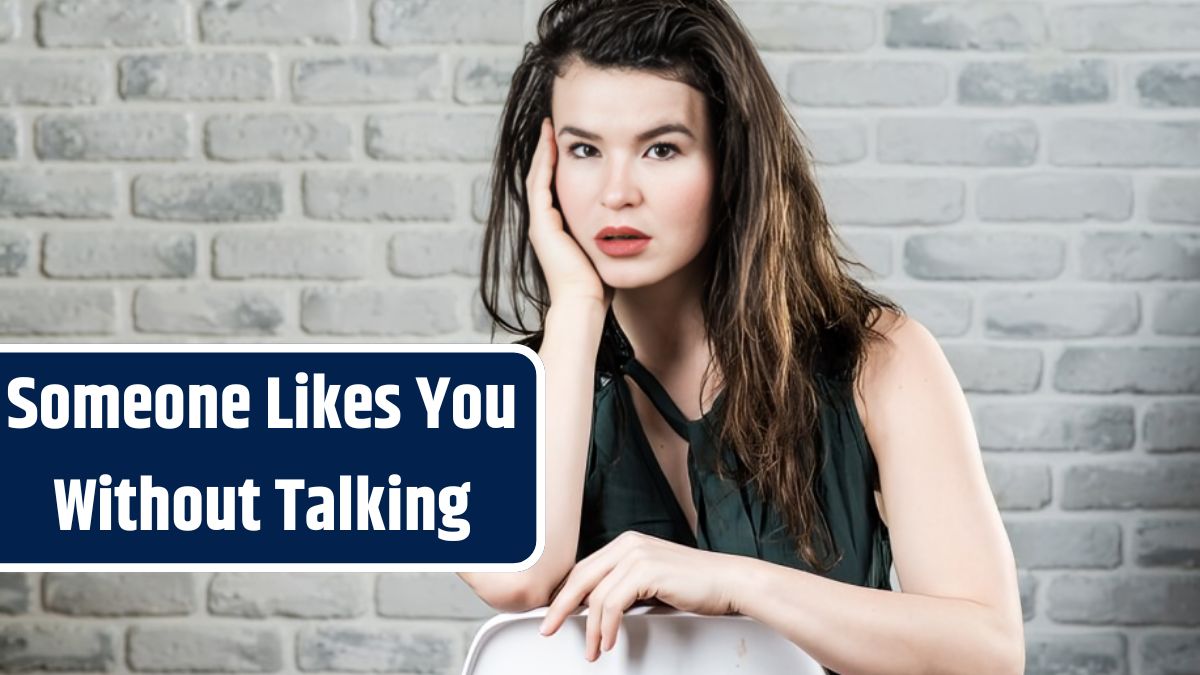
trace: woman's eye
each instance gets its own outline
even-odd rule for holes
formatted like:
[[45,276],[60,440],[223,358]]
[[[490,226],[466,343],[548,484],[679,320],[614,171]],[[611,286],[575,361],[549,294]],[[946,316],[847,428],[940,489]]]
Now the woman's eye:
[[[574,143],[569,148],[570,155],[571,154],[577,158],[584,158],[588,156],[586,153],[587,150],[595,150],[592,146],[586,144],[580,143]],[[582,157],[575,151],[579,149],[585,149],[585,153]]]
[[[669,143],[658,143],[651,147],[648,153],[656,159],[664,160],[668,160],[674,157],[679,151],[676,145]],[[576,158],[582,159],[594,156],[588,153],[595,150],[593,146],[582,143],[576,143],[569,146],[568,150],[570,154]]]
[[653,153],[659,149],[665,149],[670,151],[670,154],[665,156],[661,155],[656,156],[657,159],[669,159],[678,153],[678,148],[672,144],[668,143],[659,143],[652,147],[649,152]]

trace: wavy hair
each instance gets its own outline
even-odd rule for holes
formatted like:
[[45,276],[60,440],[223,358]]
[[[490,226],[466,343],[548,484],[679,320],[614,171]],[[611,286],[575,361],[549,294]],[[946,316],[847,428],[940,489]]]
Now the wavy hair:
[[[688,84],[704,94],[715,141],[717,175],[709,243],[712,263],[702,290],[705,329],[714,352],[704,382],[716,366],[724,386],[723,412],[714,432],[735,455],[734,478],[744,485],[750,482],[782,516],[800,557],[815,569],[828,571],[840,560],[823,517],[816,487],[823,459],[819,420],[819,375],[854,380],[870,339],[883,339],[873,326],[884,308],[902,312],[896,304],[864,287],[849,272],[850,266],[867,267],[842,255],[813,176],[811,155],[801,141],[804,136],[782,100],[745,29],[723,0],[554,0],[540,14],[536,42],[528,44],[512,78],[501,120],[492,169],[490,207],[484,232],[480,295],[494,326],[524,337],[519,341],[538,350],[549,305],[548,285],[528,239],[529,215],[525,185],[543,118],[549,116],[553,82],[575,59],[594,67],[645,71]],[[597,370],[621,378],[621,334],[610,309],[597,355]],[[538,321],[527,327],[524,309],[531,309]],[[720,475],[727,476],[731,467],[716,466]]]

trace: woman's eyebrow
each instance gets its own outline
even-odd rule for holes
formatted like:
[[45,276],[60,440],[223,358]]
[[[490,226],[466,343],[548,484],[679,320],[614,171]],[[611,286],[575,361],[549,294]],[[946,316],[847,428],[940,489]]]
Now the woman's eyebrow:
[[[685,125],[677,123],[670,123],[661,125],[641,133],[635,139],[639,141],[645,141],[664,134],[672,132],[679,132],[694,140],[695,136]],[[564,126],[559,130],[559,135],[569,133],[590,140],[601,140],[601,136],[572,126]]]

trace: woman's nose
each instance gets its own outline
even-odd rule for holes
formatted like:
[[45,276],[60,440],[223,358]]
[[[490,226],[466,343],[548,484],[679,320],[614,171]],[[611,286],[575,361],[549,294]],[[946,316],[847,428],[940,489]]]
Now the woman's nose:
[[633,168],[629,163],[615,160],[610,167],[606,183],[603,190],[602,203],[606,208],[615,209],[638,204],[641,199],[641,194],[633,173]]

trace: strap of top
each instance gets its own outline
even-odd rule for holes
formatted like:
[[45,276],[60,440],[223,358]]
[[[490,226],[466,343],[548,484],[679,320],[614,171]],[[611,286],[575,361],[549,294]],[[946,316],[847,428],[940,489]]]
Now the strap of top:
[[[730,479],[721,479],[714,473],[706,469],[717,455],[716,447],[701,426],[688,420],[655,377],[634,357],[632,347],[610,311],[606,328],[615,340],[620,373],[613,373],[618,380],[627,373],[646,394],[661,415],[679,435],[689,442],[689,471],[698,518],[697,544],[700,548],[713,549],[716,545],[721,551],[762,558],[760,536],[767,524],[768,507],[755,490],[751,500],[751,486],[740,487]],[[886,527],[880,520],[872,537],[871,562],[864,585],[875,588],[890,588],[891,547]],[[843,398],[831,400],[836,408],[857,418],[850,382],[818,372],[816,379],[826,395],[834,394]],[[856,441],[867,467],[868,481],[878,476],[862,427],[858,424]],[[666,494],[671,493],[663,477]]]
[[689,421],[654,376],[635,357],[632,346],[616,319],[610,306],[606,319],[605,329],[615,341],[621,363],[620,369],[622,373],[629,374],[650,399],[660,414],[685,441],[690,439],[688,431]]
[[688,425],[687,419],[654,376],[639,362],[631,356],[622,367],[622,371],[629,374],[648,396],[659,412],[676,432],[685,440],[689,440]]

